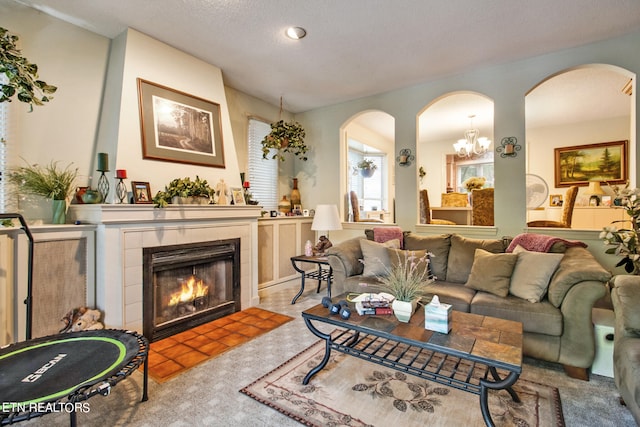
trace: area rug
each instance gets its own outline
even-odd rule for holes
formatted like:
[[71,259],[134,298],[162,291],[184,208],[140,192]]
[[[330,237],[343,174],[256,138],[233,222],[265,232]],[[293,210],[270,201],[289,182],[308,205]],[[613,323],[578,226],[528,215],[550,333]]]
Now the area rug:
[[[241,390],[245,394],[308,426],[368,426],[415,425],[444,426],[460,425],[469,426],[485,426],[479,404],[479,396],[428,381],[334,351],[327,366],[313,377],[307,386],[302,385],[302,380],[309,370],[319,364],[324,354],[325,341],[319,341],[277,368]],[[520,379],[513,387],[523,403],[514,403],[506,391],[490,391],[489,407],[494,423],[498,426],[564,426],[561,404],[557,388],[547,386]]]
[[221,354],[254,338],[270,331],[292,320],[292,317],[253,307],[215,320],[150,344],[149,359],[149,376],[158,382],[162,383],[178,375],[195,366]]

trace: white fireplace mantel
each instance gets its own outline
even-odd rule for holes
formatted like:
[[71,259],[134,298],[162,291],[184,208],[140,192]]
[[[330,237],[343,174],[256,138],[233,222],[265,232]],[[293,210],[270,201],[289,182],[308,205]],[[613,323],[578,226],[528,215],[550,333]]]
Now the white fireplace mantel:
[[261,210],[260,206],[181,205],[156,208],[152,205],[114,204],[96,204],[92,205],[71,205],[67,216],[71,222],[81,224],[95,224],[96,231],[96,306],[105,312],[105,323],[107,327],[132,329],[142,332],[142,248],[148,247],[192,243],[233,238],[240,238],[241,254],[240,278],[241,282],[241,309],[259,304],[257,270],[257,225]]

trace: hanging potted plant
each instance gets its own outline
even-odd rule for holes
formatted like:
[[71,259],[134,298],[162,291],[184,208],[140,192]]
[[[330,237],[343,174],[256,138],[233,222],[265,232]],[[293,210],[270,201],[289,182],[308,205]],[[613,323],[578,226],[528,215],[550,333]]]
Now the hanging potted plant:
[[370,159],[364,158],[364,159],[360,161],[357,165],[358,169],[360,169],[360,172],[363,177],[368,178],[372,176],[377,168],[377,166],[374,162],[374,161]]
[[[262,144],[263,158],[279,159],[281,161],[285,161],[284,153],[290,153],[305,161],[307,160],[306,153],[309,149],[304,142],[305,132],[301,125],[296,122],[291,122],[285,123],[282,119],[277,122],[271,123],[271,131],[261,142]],[[274,153],[272,150],[276,150]]]
[[36,164],[23,166],[9,173],[8,177],[10,182],[13,186],[15,192],[36,195],[53,200],[53,212],[52,223],[57,224],[64,224],[66,220],[67,201],[70,197],[75,188],[74,182],[78,174],[78,169],[70,169],[70,165],[63,169],[59,169],[56,162],[51,162],[48,166],[44,167]]
[[54,93],[58,88],[38,79],[38,66],[28,61],[17,47],[16,44],[19,38],[0,26],[0,74],[5,76],[4,81],[0,83],[0,102],[11,102],[12,98],[16,95],[18,100],[29,104],[31,112],[34,105],[42,105],[52,99],[49,95]]
[[207,180],[201,180],[197,175],[195,181],[191,181],[189,177],[172,180],[168,186],[165,186],[165,191],[158,191],[153,198],[154,206],[160,208],[165,207],[169,204],[198,204],[203,205],[210,204],[212,200],[211,197],[215,191],[209,185]]

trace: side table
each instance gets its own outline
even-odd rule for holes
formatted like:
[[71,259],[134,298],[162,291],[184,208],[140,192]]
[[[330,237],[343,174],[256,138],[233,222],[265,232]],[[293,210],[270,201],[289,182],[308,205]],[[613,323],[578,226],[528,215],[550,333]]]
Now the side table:
[[594,374],[600,375],[613,378],[613,356],[614,336],[615,316],[612,310],[597,308],[592,309],[592,318],[594,325],[594,329],[596,344],[596,349],[595,356],[591,371]]
[[[310,256],[301,255],[297,256],[291,257],[291,261],[294,269],[301,274],[301,287],[299,291],[292,300],[291,304],[295,304],[296,300],[302,295],[305,287],[305,278],[313,279],[318,281],[317,292],[319,292],[322,280],[327,281],[327,295],[331,298],[331,289],[332,269],[328,262],[328,258],[324,256]],[[318,268],[314,271],[306,271],[297,264],[308,263],[316,264]]]

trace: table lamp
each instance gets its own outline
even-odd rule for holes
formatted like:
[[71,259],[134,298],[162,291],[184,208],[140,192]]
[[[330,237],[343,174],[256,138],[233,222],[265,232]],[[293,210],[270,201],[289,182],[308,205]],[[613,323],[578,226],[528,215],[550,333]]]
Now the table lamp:
[[586,194],[591,196],[589,200],[589,205],[594,206],[600,206],[600,196],[607,194],[602,190],[602,189],[599,181],[590,181],[588,189]]
[[332,246],[330,240],[328,239],[329,231],[334,230],[341,230],[342,228],[341,221],[338,213],[338,209],[336,205],[326,204],[321,204],[316,206],[314,218],[311,227],[312,231],[327,231],[327,236],[320,236],[320,243],[316,247],[320,252],[324,252],[324,250]]

